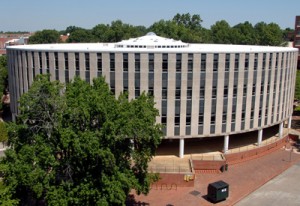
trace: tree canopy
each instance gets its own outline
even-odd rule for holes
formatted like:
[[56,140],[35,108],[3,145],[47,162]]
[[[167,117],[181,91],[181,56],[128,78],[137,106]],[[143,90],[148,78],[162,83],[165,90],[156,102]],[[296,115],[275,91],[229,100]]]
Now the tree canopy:
[[[8,79],[7,62],[7,56],[0,56],[0,92],[1,96],[0,94],[1,98],[2,96],[3,91],[7,88],[8,84]],[[2,104],[0,104],[0,109],[2,108]]]
[[77,77],[65,87],[61,83],[49,81],[47,76],[39,76],[28,91],[20,99],[20,113],[16,123],[10,123],[8,127],[10,148],[6,152],[6,156],[1,163],[1,167],[4,177],[5,190],[0,191],[0,203],[13,205],[21,202],[24,205],[38,205],[44,203],[51,205],[124,205],[125,200],[131,189],[135,189],[138,193],[148,194],[149,186],[154,177],[147,173],[147,164],[153,156],[162,136],[161,127],[155,121],[158,112],[154,107],[154,98],[143,93],[138,99],[129,101],[126,94],[121,94],[117,100],[111,93],[108,86],[103,78],[94,79],[92,86]]
[[38,44],[55,43],[59,43],[60,41],[60,35],[58,31],[54,30],[50,30],[46,29],[47,30],[38,31],[33,35],[29,37],[29,44]]
[[[173,18],[168,20],[162,19],[154,23],[147,28],[144,26],[135,26],[124,23],[120,20],[112,21],[111,24],[98,24],[91,29],[86,29],[75,26],[68,26],[65,31],[60,31],[60,33],[69,35],[67,42],[118,42],[122,40],[145,35],[148,32],[154,32],[160,36],[181,40],[188,43],[212,43],[252,45],[263,45],[278,46],[282,45],[292,37],[289,37],[291,29],[287,28],[283,30],[275,23],[269,23],[259,22],[253,26],[249,21],[232,26],[225,20],[218,21],[209,28],[211,29],[207,29],[202,26],[203,19],[197,14],[186,13],[182,14],[177,13]],[[38,36],[36,41],[31,40],[30,43],[58,43],[47,36],[50,35],[45,31],[54,31],[52,30],[43,30],[42,33],[37,32],[34,36]],[[45,37],[41,37],[43,33]]]

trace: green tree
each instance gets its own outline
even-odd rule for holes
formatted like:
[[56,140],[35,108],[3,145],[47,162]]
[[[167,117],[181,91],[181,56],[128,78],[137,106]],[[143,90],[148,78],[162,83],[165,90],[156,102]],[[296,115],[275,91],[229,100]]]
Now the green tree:
[[[8,79],[7,62],[7,56],[0,56],[0,94],[1,98],[4,91],[8,86]],[[2,109],[2,104],[0,104],[0,109]]]
[[253,45],[257,44],[257,36],[253,26],[250,22],[246,21],[246,22],[238,24],[233,27],[232,33],[233,37],[233,41],[232,43],[236,44],[249,45]]
[[210,42],[210,34],[208,30],[201,27],[202,20],[199,15],[195,15],[191,16],[188,12],[187,14],[176,14],[173,18],[172,20],[161,20],[151,25],[148,29],[148,31],[152,31],[156,33],[157,35],[184,41],[184,42],[193,43]]
[[70,34],[69,39],[68,37],[67,42],[72,43],[85,43],[94,42],[95,40],[95,39],[91,31],[90,30],[82,29],[77,29],[71,33]]
[[192,15],[192,16],[188,13],[184,14],[180,14],[178,13],[173,17],[173,21],[178,25],[183,25],[185,27],[193,30],[200,29],[202,28],[201,24],[203,21],[200,16],[201,15]]
[[6,142],[8,139],[8,134],[6,126],[6,123],[5,122],[1,122],[0,120],[0,142]]
[[60,41],[60,35],[58,31],[54,30],[41,30],[43,31],[38,31],[33,35],[29,37],[29,44],[40,44],[55,43],[59,43]]
[[233,41],[232,34],[232,30],[230,26],[225,20],[220,20],[222,21],[218,21],[213,25],[211,26],[211,30],[212,40],[214,43],[229,44],[231,44]]
[[295,30],[290,28],[284,28],[286,29],[282,30],[283,38],[285,41],[294,41],[294,37],[295,33],[294,35]]
[[274,23],[267,24],[264,22],[260,22],[255,25],[255,27],[256,33],[258,37],[258,44],[261,45],[279,46],[280,45],[284,42],[283,38],[283,34],[282,31],[278,25]]
[[297,100],[300,100],[300,72],[298,69],[297,72],[296,77],[295,92],[295,97],[293,97]]
[[154,122],[158,112],[154,107],[154,98],[143,93],[138,99],[129,101],[127,95],[121,94],[117,100],[111,93],[108,86],[103,78],[95,79],[91,85],[77,78],[66,86],[56,82],[50,82],[47,76],[39,76],[28,92],[20,98],[20,114],[16,123],[11,123],[9,129],[9,143],[11,148],[7,150],[5,159],[1,162],[6,192],[0,192],[0,203],[7,201],[22,202],[23,205],[34,205],[44,202],[49,205],[124,205],[125,200],[131,189],[135,189],[138,193],[148,194],[150,183],[153,179],[147,172],[147,165],[160,141],[162,135],[160,126]]
[[64,32],[64,34],[70,34],[77,30],[82,30],[83,28],[75,26],[68,26]]
[[6,81],[8,81],[7,77],[8,79],[7,63],[7,56],[3,55],[5,56],[0,56],[0,86],[3,88],[0,88],[1,93],[5,87],[6,87],[8,82]]

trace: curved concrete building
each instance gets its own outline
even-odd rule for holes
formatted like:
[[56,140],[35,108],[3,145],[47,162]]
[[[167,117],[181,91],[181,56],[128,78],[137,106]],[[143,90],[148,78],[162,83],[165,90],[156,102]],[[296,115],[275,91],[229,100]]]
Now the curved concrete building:
[[283,122],[290,119],[293,109],[293,102],[298,53],[298,49],[285,47],[254,46],[207,44],[190,44],[157,36],[153,33],[149,33],[145,36],[115,43],[103,43],[51,44],[16,46],[7,47],[9,71],[9,85],[11,96],[11,111],[15,117],[18,112],[18,100],[23,93],[27,91],[36,75],[50,73],[51,79],[66,82],[71,80],[77,75],[89,82],[95,77],[104,76],[112,91],[117,95],[123,91],[129,91],[129,98],[135,98],[145,91],[154,95],[157,108],[161,114],[156,121],[165,125],[165,139],[180,139],[180,157],[184,155],[184,139],[202,137],[225,136],[224,151],[228,150],[228,139],[231,134],[242,133],[258,130],[258,144],[261,139],[262,129],[279,124],[279,135],[282,130]]

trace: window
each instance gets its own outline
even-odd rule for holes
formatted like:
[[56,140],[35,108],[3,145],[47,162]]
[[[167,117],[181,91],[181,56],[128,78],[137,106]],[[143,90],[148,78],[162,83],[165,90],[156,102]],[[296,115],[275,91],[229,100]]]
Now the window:
[[269,69],[271,70],[272,69],[272,65],[273,53],[270,53],[269,62]]
[[154,72],[154,54],[153,53],[149,53],[148,55],[149,61],[149,72]]
[[180,125],[180,116],[175,116],[174,123],[176,126],[179,125]]
[[163,72],[167,72],[168,70],[168,54],[164,53],[163,55],[162,70]]
[[188,54],[188,72],[192,72],[193,70],[193,54]]
[[162,88],[163,88],[167,89],[168,83],[168,73],[164,72],[163,74],[162,72]]
[[230,65],[230,54],[226,54],[225,63],[225,71],[229,71]]
[[154,73],[153,72],[149,72],[148,75],[148,93],[152,95],[153,95],[154,81]]
[[235,122],[236,114],[235,112],[232,112],[232,119],[231,117],[232,122]]
[[205,90],[204,86],[201,86],[200,89],[200,99],[204,99],[205,95]]
[[181,67],[182,59],[181,61],[182,55],[180,54],[176,54],[176,72],[181,72]]
[[140,72],[140,54],[139,53],[135,53],[135,70],[136,72]]
[[218,69],[218,62],[219,54],[214,54],[213,65],[213,71],[217,71]]
[[128,72],[123,72],[123,89],[124,91],[128,91]]
[[189,88],[187,90],[187,99],[191,99],[192,97],[192,90],[193,89]]
[[128,69],[128,53],[123,53],[123,71],[126,71],[127,73]]
[[68,53],[66,52],[64,53],[65,65],[65,70],[68,70],[69,68],[68,55]]
[[245,97],[247,93],[247,85],[243,85],[243,96]]
[[266,66],[266,53],[263,53],[263,68],[262,69],[264,70]]
[[[191,118],[192,104],[192,100],[187,100],[186,109],[186,126],[190,126],[191,124]],[[189,131],[189,132],[185,131],[188,132],[185,134],[190,135],[190,128],[191,127],[187,128]]]
[[167,99],[167,89],[162,89],[162,99]]
[[89,53],[85,53],[85,67],[86,71],[89,71],[90,70],[90,66]]
[[186,125],[189,125],[190,127],[191,123],[191,115],[187,115],[186,118]]
[[31,56],[32,68],[33,77],[35,77],[35,65],[34,56],[34,52],[31,52]]
[[135,85],[136,95],[134,96],[138,97],[140,94],[139,92],[138,94],[137,96],[137,89],[139,91],[140,89],[140,73],[138,72],[136,73],[135,74]]
[[235,71],[238,71],[239,67],[239,54],[235,54]]
[[252,87],[252,95],[255,95],[256,91],[256,84],[253,84]]
[[212,91],[212,98],[216,98],[217,94],[217,87],[213,86]]
[[46,65],[47,73],[49,73],[49,52],[47,52],[45,53],[46,57]]
[[236,97],[237,95],[237,85],[234,85],[233,88],[233,97]]
[[110,53],[110,71],[115,71],[115,54],[114,53]]
[[181,95],[181,90],[180,89],[176,89],[175,92],[175,97],[176,99],[180,99]]
[[228,86],[224,86],[223,95],[224,97],[228,97]]
[[254,60],[254,70],[257,70],[258,64],[258,53],[255,53]]
[[[279,54],[279,53],[274,54],[276,55],[275,66],[276,70],[278,68]],[[275,79],[276,79],[276,78],[275,77]]]
[[205,72],[206,68],[206,54],[201,54],[201,72]]
[[180,116],[180,109],[181,101],[179,100],[175,100],[175,116]]
[[42,60],[42,54],[40,51],[38,54],[39,60],[39,62],[40,66],[39,64],[40,68],[40,74],[42,74],[43,65]]
[[97,75],[98,77],[102,75],[102,54],[101,53],[97,53],[97,71],[98,69]]
[[164,126],[165,125],[167,124],[167,101],[166,100],[162,100],[162,107],[161,122]]
[[201,125],[202,125],[204,121],[204,117],[203,114],[200,114],[198,118],[198,124]]
[[76,70],[79,70],[79,53],[75,53],[75,60]]
[[216,117],[214,113],[212,113],[211,116],[211,122],[210,120],[211,124],[215,124]]
[[243,69],[248,70],[249,66],[249,55],[247,52],[245,55],[245,66],[244,64],[245,68]]

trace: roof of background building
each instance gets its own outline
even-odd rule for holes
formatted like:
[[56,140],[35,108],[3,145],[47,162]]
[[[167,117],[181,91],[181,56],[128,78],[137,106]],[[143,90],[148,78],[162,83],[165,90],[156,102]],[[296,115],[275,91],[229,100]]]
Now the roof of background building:
[[80,43],[58,44],[39,44],[16,46],[7,47],[7,49],[11,49],[47,51],[58,51],[62,52],[66,51],[83,52],[127,52],[158,52],[179,53],[177,52],[186,53],[192,52],[207,53],[214,53],[216,52],[221,53],[236,52],[243,53],[266,52],[276,52],[297,51],[297,48],[285,47],[264,46],[248,45],[239,45],[217,44],[192,44],[184,43],[181,41],[166,38],[158,36],[154,33],[151,32],[146,35],[141,37],[135,38],[130,39],[115,43]]

